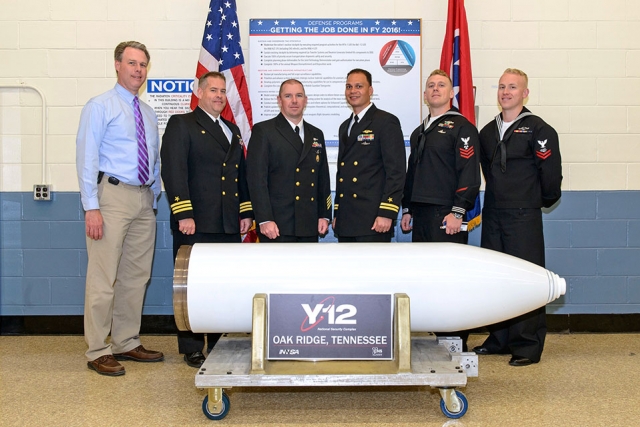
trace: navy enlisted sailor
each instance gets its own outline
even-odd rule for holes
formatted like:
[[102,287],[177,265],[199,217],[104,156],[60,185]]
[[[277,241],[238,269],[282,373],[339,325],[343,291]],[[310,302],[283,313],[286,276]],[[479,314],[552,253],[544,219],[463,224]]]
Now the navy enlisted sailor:
[[[497,95],[502,111],[480,131],[481,164],[486,183],[486,189],[484,201],[481,246],[515,256],[545,267],[545,254],[541,207],[550,207],[561,198],[562,171],[558,135],[550,125],[524,107],[524,101],[529,94],[527,74],[520,70],[508,67],[500,78]],[[489,327],[490,335],[481,346],[474,348],[477,354],[511,354],[510,366],[526,366],[540,361],[547,332],[545,306],[518,317]]]

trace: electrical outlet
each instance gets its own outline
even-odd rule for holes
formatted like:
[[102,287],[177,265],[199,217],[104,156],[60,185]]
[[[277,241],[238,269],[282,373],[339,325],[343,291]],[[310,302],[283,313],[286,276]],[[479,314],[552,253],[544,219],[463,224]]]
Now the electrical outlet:
[[34,186],[34,200],[37,201],[50,201],[51,199],[51,190],[50,185],[46,184],[37,184],[35,185]]

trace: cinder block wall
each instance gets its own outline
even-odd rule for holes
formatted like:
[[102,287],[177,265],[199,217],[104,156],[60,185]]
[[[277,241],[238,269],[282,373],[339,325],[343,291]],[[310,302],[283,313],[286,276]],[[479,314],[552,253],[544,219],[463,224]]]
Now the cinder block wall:
[[[472,63],[480,127],[498,113],[496,98],[497,80],[506,67],[518,67],[529,73],[531,94],[526,105],[555,127],[560,134],[564,177],[562,202],[545,216],[548,268],[568,278],[569,294],[548,308],[551,313],[640,313],[640,96],[640,1],[616,0],[466,0],[472,51]],[[81,108],[88,99],[112,87],[115,82],[112,53],[118,41],[134,39],[146,43],[152,55],[149,77],[190,78],[194,73],[208,5],[208,0],[171,0],[159,1],[4,0],[0,14],[0,85],[28,84],[38,87],[46,96],[48,118],[43,168],[41,101],[34,90],[0,89],[0,315],[82,314],[86,260],[83,219],[75,170],[75,137]],[[326,0],[320,2],[237,0],[243,48],[248,59],[248,20],[252,18],[377,18],[420,18],[422,22],[422,80],[439,64],[447,10],[447,0]],[[166,201],[162,199],[158,215],[158,232],[153,275],[145,306],[145,314],[171,314],[171,242]],[[54,193],[52,202],[33,202],[31,186],[44,182],[52,184]],[[470,235],[472,244],[479,244],[478,230]],[[399,234],[396,240],[405,241],[410,237]]]

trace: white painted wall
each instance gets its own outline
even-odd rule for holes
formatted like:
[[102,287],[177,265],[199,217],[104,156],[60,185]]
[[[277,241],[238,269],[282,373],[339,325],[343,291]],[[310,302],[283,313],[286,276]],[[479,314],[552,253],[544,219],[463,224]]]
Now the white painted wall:
[[[640,190],[640,0],[466,0],[472,51],[472,64],[479,108],[478,125],[483,126],[497,113],[496,90],[499,76],[506,67],[520,67],[529,74],[531,94],[527,106],[555,127],[560,134],[564,168],[564,190]],[[81,108],[88,99],[112,87],[115,81],[112,56],[115,45],[120,41],[134,39],[146,44],[151,54],[150,78],[194,76],[209,0],[0,0],[0,85],[22,83],[36,86],[46,94],[48,109],[46,180],[57,191],[78,191],[75,169],[75,137]],[[248,59],[248,20],[252,18],[421,18],[423,22],[423,76],[438,67],[447,11],[447,0],[321,0],[310,2],[295,0],[237,0],[244,51]],[[41,112],[39,98],[30,90],[0,89],[0,191],[31,191],[33,184],[41,183]]]

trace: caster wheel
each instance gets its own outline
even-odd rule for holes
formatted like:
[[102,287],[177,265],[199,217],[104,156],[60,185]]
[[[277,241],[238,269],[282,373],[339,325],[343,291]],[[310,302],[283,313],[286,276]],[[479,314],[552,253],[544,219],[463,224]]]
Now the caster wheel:
[[460,410],[457,412],[452,412],[446,407],[444,399],[441,399],[440,404],[441,409],[444,415],[450,418],[456,419],[461,417],[467,412],[468,406],[468,402],[465,395],[461,392],[456,390],[455,392],[458,399],[460,403]]
[[226,393],[222,393],[222,404],[223,406],[222,411],[218,414],[212,414],[209,410],[207,405],[208,401],[208,396],[205,396],[202,406],[202,410],[206,417],[212,420],[221,420],[226,417],[229,411],[230,407],[230,402],[228,397]]

